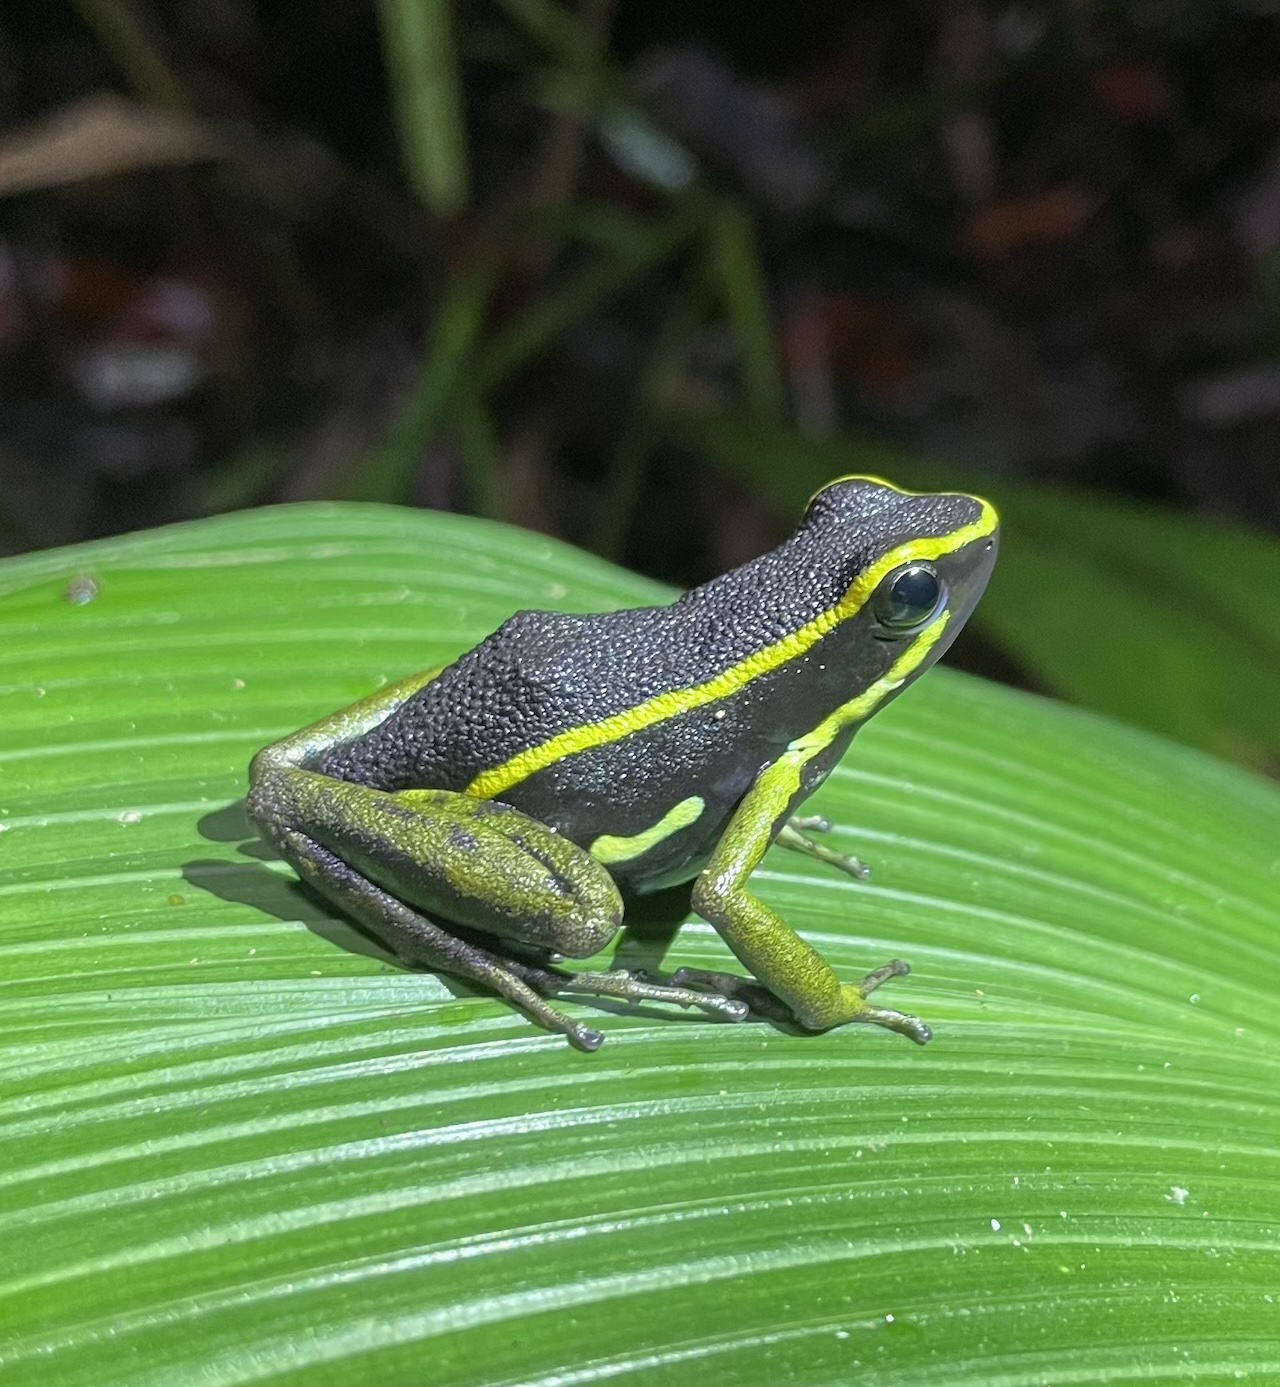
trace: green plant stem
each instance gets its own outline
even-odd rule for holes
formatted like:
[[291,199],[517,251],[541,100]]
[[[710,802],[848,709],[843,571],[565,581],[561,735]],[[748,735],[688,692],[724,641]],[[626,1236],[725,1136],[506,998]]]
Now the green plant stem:
[[683,197],[665,219],[633,236],[631,245],[598,257],[564,281],[556,291],[538,300],[498,332],[476,363],[476,383],[484,393],[498,388],[577,321],[623,291],[645,274],[678,254],[705,225],[705,204],[701,198]]
[[737,198],[719,197],[709,223],[711,260],[740,356],[743,389],[749,413],[758,420],[777,423],[785,413],[785,397],[779,371],[772,320],[754,225],[744,206]]
[[494,427],[492,414],[482,399],[473,391],[465,390],[460,393],[452,418],[452,429],[462,460],[471,508],[476,514],[492,519],[505,518],[500,488],[499,447]]
[[[458,279],[437,313],[430,347],[422,363],[417,380],[381,446],[374,450],[352,479],[346,493],[351,499],[405,501],[410,496],[424,450],[446,423],[456,403],[459,389],[471,367],[474,350],[482,332],[495,280],[495,271],[492,263],[482,263]],[[481,491],[487,498],[488,489],[482,485]]]
[[378,7],[390,87],[402,152],[411,184],[424,205],[439,217],[455,216],[467,204],[469,183],[460,75],[453,37],[450,0],[379,0]]
[[606,558],[619,558],[640,496],[648,461],[665,432],[664,403],[673,395],[684,372],[689,346],[705,317],[712,297],[705,257],[690,271],[664,318],[649,359],[632,396],[630,407],[609,467],[591,547]]

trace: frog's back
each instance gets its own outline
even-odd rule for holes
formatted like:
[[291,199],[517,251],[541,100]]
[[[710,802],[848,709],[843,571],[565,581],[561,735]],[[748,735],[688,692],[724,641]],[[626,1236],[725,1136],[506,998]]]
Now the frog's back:
[[772,637],[774,628],[747,621],[728,592],[716,597],[699,588],[671,606],[582,615],[523,610],[416,693],[379,726],[355,742],[331,751],[324,768],[328,773],[385,789],[435,787],[464,790],[479,776],[535,748],[693,688],[738,665]]

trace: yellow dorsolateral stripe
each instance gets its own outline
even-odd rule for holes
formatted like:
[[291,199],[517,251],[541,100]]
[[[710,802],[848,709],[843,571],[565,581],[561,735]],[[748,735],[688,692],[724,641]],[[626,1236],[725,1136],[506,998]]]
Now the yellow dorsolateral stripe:
[[504,763],[479,773],[467,787],[466,793],[483,798],[493,797],[570,755],[616,741],[679,714],[731,696],[752,681],[803,655],[832,629],[859,612],[887,574],[906,563],[936,559],[992,534],[997,526],[997,516],[991,504],[981,500],[982,512],[978,520],[944,536],[913,540],[892,549],[864,571],[834,606],[827,609],[804,625],[701,684],[663,693],[602,720],[573,727],[521,752]]
[[944,611],[919,635],[886,673],[856,697],[838,708],[812,730],[791,742],[779,758],[764,768],[737,813],[752,816],[758,813],[772,820],[784,813],[800,791],[804,766],[833,743],[848,727],[865,721],[881,704],[904,684],[926,659],[948,624],[951,615]]
[[885,699],[898,690],[923,663],[939,640],[950,620],[950,613],[944,610],[929,625],[925,627],[888,671],[860,694],[839,707],[811,731],[792,741],[782,759],[795,757],[802,766],[828,746],[850,725],[865,721]]
[[632,860],[698,819],[705,809],[705,801],[701,796],[693,795],[677,803],[661,819],[646,830],[631,836],[600,835],[591,843],[588,852],[601,863],[610,864]]

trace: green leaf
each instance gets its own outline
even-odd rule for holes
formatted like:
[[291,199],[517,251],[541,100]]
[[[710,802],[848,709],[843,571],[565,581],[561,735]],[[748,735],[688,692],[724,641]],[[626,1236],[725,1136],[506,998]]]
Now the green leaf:
[[[1280,796],[1272,786],[1196,753],[1088,715],[938,670],[876,720],[811,806],[839,821],[832,840],[869,858],[876,875],[861,885],[789,854],[771,853],[755,883],[849,977],[898,953],[916,966],[891,996],[935,1025],[928,1049],[855,1027],[816,1037],[626,1010],[603,1016],[604,1050],[583,1056],[495,1000],[392,967],[260,855],[237,808],[254,749],[390,679],[462,650],[520,604],[591,608],[654,600],[659,589],[549,540],[475,521],[368,506],[269,509],[0,564],[0,1381],[58,1387],[609,1384],[988,1384],[1272,1380],[1280,1369]],[[725,965],[726,951],[708,927],[686,925],[667,964]],[[657,948],[654,921],[622,957]]]
[[1266,771],[1280,767],[1280,603],[1280,542],[1260,533],[1088,493],[1029,487],[986,476],[974,468],[929,462],[896,446],[850,434],[813,442],[789,426],[773,427],[726,414],[679,422],[678,433],[793,515],[819,486],[836,475],[864,472],[886,475],[909,487],[979,489],[995,503],[1002,517],[1000,561],[975,621],[1049,690],[1071,700]]

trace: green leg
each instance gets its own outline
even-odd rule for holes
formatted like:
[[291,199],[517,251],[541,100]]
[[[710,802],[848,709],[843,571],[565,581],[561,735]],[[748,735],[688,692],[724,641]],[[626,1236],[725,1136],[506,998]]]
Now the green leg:
[[[795,1012],[761,984],[734,974],[685,967],[677,970],[672,979],[675,985],[709,988],[721,996],[738,1000],[753,1014],[781,1023],[795,1023],[798,1019]],[[920,1044],[925,1044],[932,1037],[929,1027],[918,1019],[894,1011],[868,1008],[864,1014],[849,1017],[848,1021],[878,1024],[906,1035]],[[863,999],[890,978],[909,975],[911,967],[904,961],[895,959],[868,974],[855,986]],[[904,1025],[885,1018],[898,1018]],[[825,1025],[808,1029],[828,1029]],[[844,1020],[832,1025],[847,1024]]]
[[[713,924],[759,986],[785,1005],[794,1020],[808,1029],[822,1030],[848,1023],[868,1023],[894,1030],[923,1045],[931,1038],[930,1029],[917,1018],[870,1004],[866,998],[888,979],[909,972],[908,965],[896,959],[854,983],[843,983],[827,962],[776,913],[746,889],[748,878],[765,854],[775,825],[799,791],[802,758],[781,759],[766,769],[743,801],[706,869],[694,884],[692,908]],[[683,970],[672,980],[677,983],[699,983],[752,1004],[760,1000],[749,981]]]
[[858,880],[867,880],[871,874],[870,868],[853,854],[840,853],[810,838],[804,830],[828,832],[832,826],[830,821],[820,816],[790,818],[777,835],[775,842],[784,848],[832,865]]

